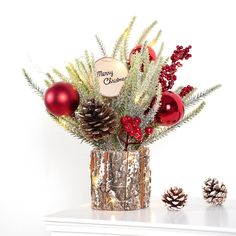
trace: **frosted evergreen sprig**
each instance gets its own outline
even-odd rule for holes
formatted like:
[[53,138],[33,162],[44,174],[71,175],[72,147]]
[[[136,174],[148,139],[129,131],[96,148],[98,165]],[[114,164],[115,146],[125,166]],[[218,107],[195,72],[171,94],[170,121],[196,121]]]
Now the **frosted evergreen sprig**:
[[143,44],[143,43],[146,39],[148,35],[157,23],[157,21],[155,21],[152,23],[147,27],[146,27],[140,36],[137,42],[137,45]]
[[102,54],[102,56],[106,57],[107,55],[105,47],[102,41],[98,35],[95,35],[96,40],[99,46],[100,50]]
[[155,45],[157,41],[158,41],[161,36],[162,32],[162,30],[159,30],[157,34],[154,39],[150,41],[151,42],[147,45],[151,46]]
[[131,32],[136,19],[136,17],[133,17],[130,22],[126,30],[126,34],[124,35],[123,46],[123,56],[126,61],[128,60],[128,43],[129,37]]
[[197,94],[198,95],[193,95],[188,98],[188,99],[184,101],[185,107],[193,106],[194,105],[199,102],[203,98],[207,96],[222,86],[219,84],[217,85],[216,85]]
[[24,68],[22,71],[27,82],[30,87],[43,99],[44,99],[44,90],[37,85],[31,78],[28,74]]
[[135,17],[133,17],[128,25],[119,37],[116,42],[113,48],[112,57],[115,58],[116,58],[118,53],[122,47],[122,44],[125,38],[129,39],[128,38],[129,34],[131,30],[135,20]]
[[168,127],[164,127],[164,128],[160,126],[155,129],[153,135],[142,145],[149,145],[157,141],[166,136],[170,133],[174,131],[178,128],[185,124],[191,120],[201,112],[205,105],[205,102],[202,102],[200,105],[188,114],[178,123],[172,126]]
[[58,69],[54,68],[52,70],[54,74],[58,77],[60,77],[58,78],[65,82],[69,82],[69,79],[61,73]]

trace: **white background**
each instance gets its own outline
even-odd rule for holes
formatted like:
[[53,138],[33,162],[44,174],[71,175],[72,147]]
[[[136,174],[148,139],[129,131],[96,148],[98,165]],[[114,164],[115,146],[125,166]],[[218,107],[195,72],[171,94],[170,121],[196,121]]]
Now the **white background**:
[[[50,120],[46,113],[43,102],[30,90],[22,76],[21,68],[25,67],[32,73],[33,77],[39,84],[43,84],[44,75],[36,71],[48,71],[54,66],[62,68],[65,62],[81,56],[85,49],[95,52],[96,58],[100,56],[94,37],[97,32],[110,50],[118,36],[134,14],[138,16],[131,40],[130,49],[134,46],[134,41],[145,26],[158,19],[158,27],[163,29],[162,40],[166,43],[165,53],[167,57],[177,44],[192,45],[193,58],[186,62],[178,74],[178,85],[190,84],[203,89],[221,82],[224,87],[208,98],[205,110],[194,120],[179,130],[151,146],[151,158],[153,174],[152,185],[153,196],[160,196],[165,189],[173,185],[182,186],[190,196],[201,196],[201,184],[206,177],[216,177],[225,182],[229,190],[229,198],[236,198],[235,175],[235,90],[236,84],[235,69],[236,41],[235,26],[236,18],[234,1],[180,1],[106,1],[102,0],[70,1],[30,1],[0,1],[0,8],[0,122],[0,236],[22,235],[27,236],[47,235],[42,222],[42,216],[55,211],[78,206],[83,202],[89,201],[89,158],[90,148],[72,137]],[[151,200],[155,202],[157,197]]]

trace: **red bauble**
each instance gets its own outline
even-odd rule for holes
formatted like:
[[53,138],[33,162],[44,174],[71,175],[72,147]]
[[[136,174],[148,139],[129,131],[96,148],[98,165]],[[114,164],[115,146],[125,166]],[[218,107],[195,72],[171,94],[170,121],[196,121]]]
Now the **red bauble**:
[[159,110],[155,116],[155,122],[161,124],[159,125],[168,126],[173,125],[177,123],[183,118],[184,114],[184,105],[182,99],[179,95],[174,93],[170,91],[165,91],[167,92],[163,92],[161,101],[161,105]]
[[[150,62],[152,61],[156,61],[156,54],[154,50],[149,46],[147,46],[148,51],[149,55],[149,58]],[[133,54],[136,54],[136,52],[140,52],[142,48],[142,45],[137,45],[136,47],[131,50],[129,57],[129,63],[131,60],[131,58]]]
[[73,114],[77,108],[79,104],[80,99],[78,91],[74,88],[74,86],[69,83],[62,82],[58,82],[53,84],[50,88],[48,88],[45,94],[45,104],[49,112],[57,116],[61,116],[66,115],[68,116]]

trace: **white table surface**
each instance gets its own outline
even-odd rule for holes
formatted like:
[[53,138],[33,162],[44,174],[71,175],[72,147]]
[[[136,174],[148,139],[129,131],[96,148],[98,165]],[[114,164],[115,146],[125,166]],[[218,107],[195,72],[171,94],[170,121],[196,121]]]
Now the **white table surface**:
[[67,210],[47,216],[44,219],[47,231],[51,232],[51,236],[58,235],[62,236],[89,235],[125,235],[129,236],[133,235],[143,236],[154,235],[158,232],[162,232],[162,235],[187,235],[195,233],[195,235],[236,235],[236,200],[230,200],[226,201],[225,205],[217,207],[210,206],[201,199],[190,199],[186,207],[177,212],[169,212],[161,201],[155,201],[153,197],[151,207],[145,209],[133,211],[120,212],[92,210],[89,204],[86,204],[76,209],[71,209]]

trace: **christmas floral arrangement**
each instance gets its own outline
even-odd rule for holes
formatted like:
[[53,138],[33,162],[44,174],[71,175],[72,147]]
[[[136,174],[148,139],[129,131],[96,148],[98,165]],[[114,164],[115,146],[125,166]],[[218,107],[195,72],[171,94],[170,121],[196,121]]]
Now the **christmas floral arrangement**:
[[[161,30],[153,40],[147,42],[147,37],[156,24],[155,22],[148,26],[142,33],[131,51],[128,50],[128,40],[136,17],[134,17],[115,43],[111,56],[107,54],[104,45],[98,35],[96,38],[103,57],[95,60],[93,54],[85,51],[83,60],[77,59],[65,66],[66,74],[54,68],[51,72],[46,74],[45,82],[47,87],[46,91],[38,86],[31,78],[27,72],[23,70],[25,77],[30,85],[40,96],[44,100],[49,116],[73,135],[95,148],[92,153],[91,166],[91,183],[95,190],[92,194],[94,199],[93,209],[136,209],[146,207],[149,203],[145,203],[144,198],[148,199],[150,189],[147,185],[141,186],[140,179],[133,189],[129,189],[126,182],[139,177],[127,177],[129,170],[129,162],[134,161],[132,156],[127,159],[127,154],[123,157],[128,160],[122,161],[119,171],[111,177],[113,182],[109,181],[109,170],[104,178],[105,173],[103,167],[103,181],[98,175],[96,168],[103,164],[107,168],[111,168],[111,155],[116,156],[115,163],[119,159],[116,154],[132,153],[138,152],[138,164],[136,174],[141,175],[150,182],[148,175],[148,153],[146,147],[192,119],[203,109],[205,102],[201,99],[221,86],[217,85],[196,94],[196,87],[188,85],[181,86],[173,90],[174,83],[177,79],[176,73],[182,65],[183,61],[191,58],[190,47],[177,46],[170,58],[162,56],[163,43],[159,45],[159,49],[155,52],[154,45],[160,41]],[[124,165],[128,172],[124,175],[125,187],[125,196],[116,196],[114,176],[119,172],[124,173]],[[100,192],[108,194],[103,207],[99,196]],[[127,192],[135,193],[138,199],[134,200],[127,196]],[[98,162],[107,152],[113,153],[102,161]],[[141,161],[140,156],[144,157],[142,165]]]

